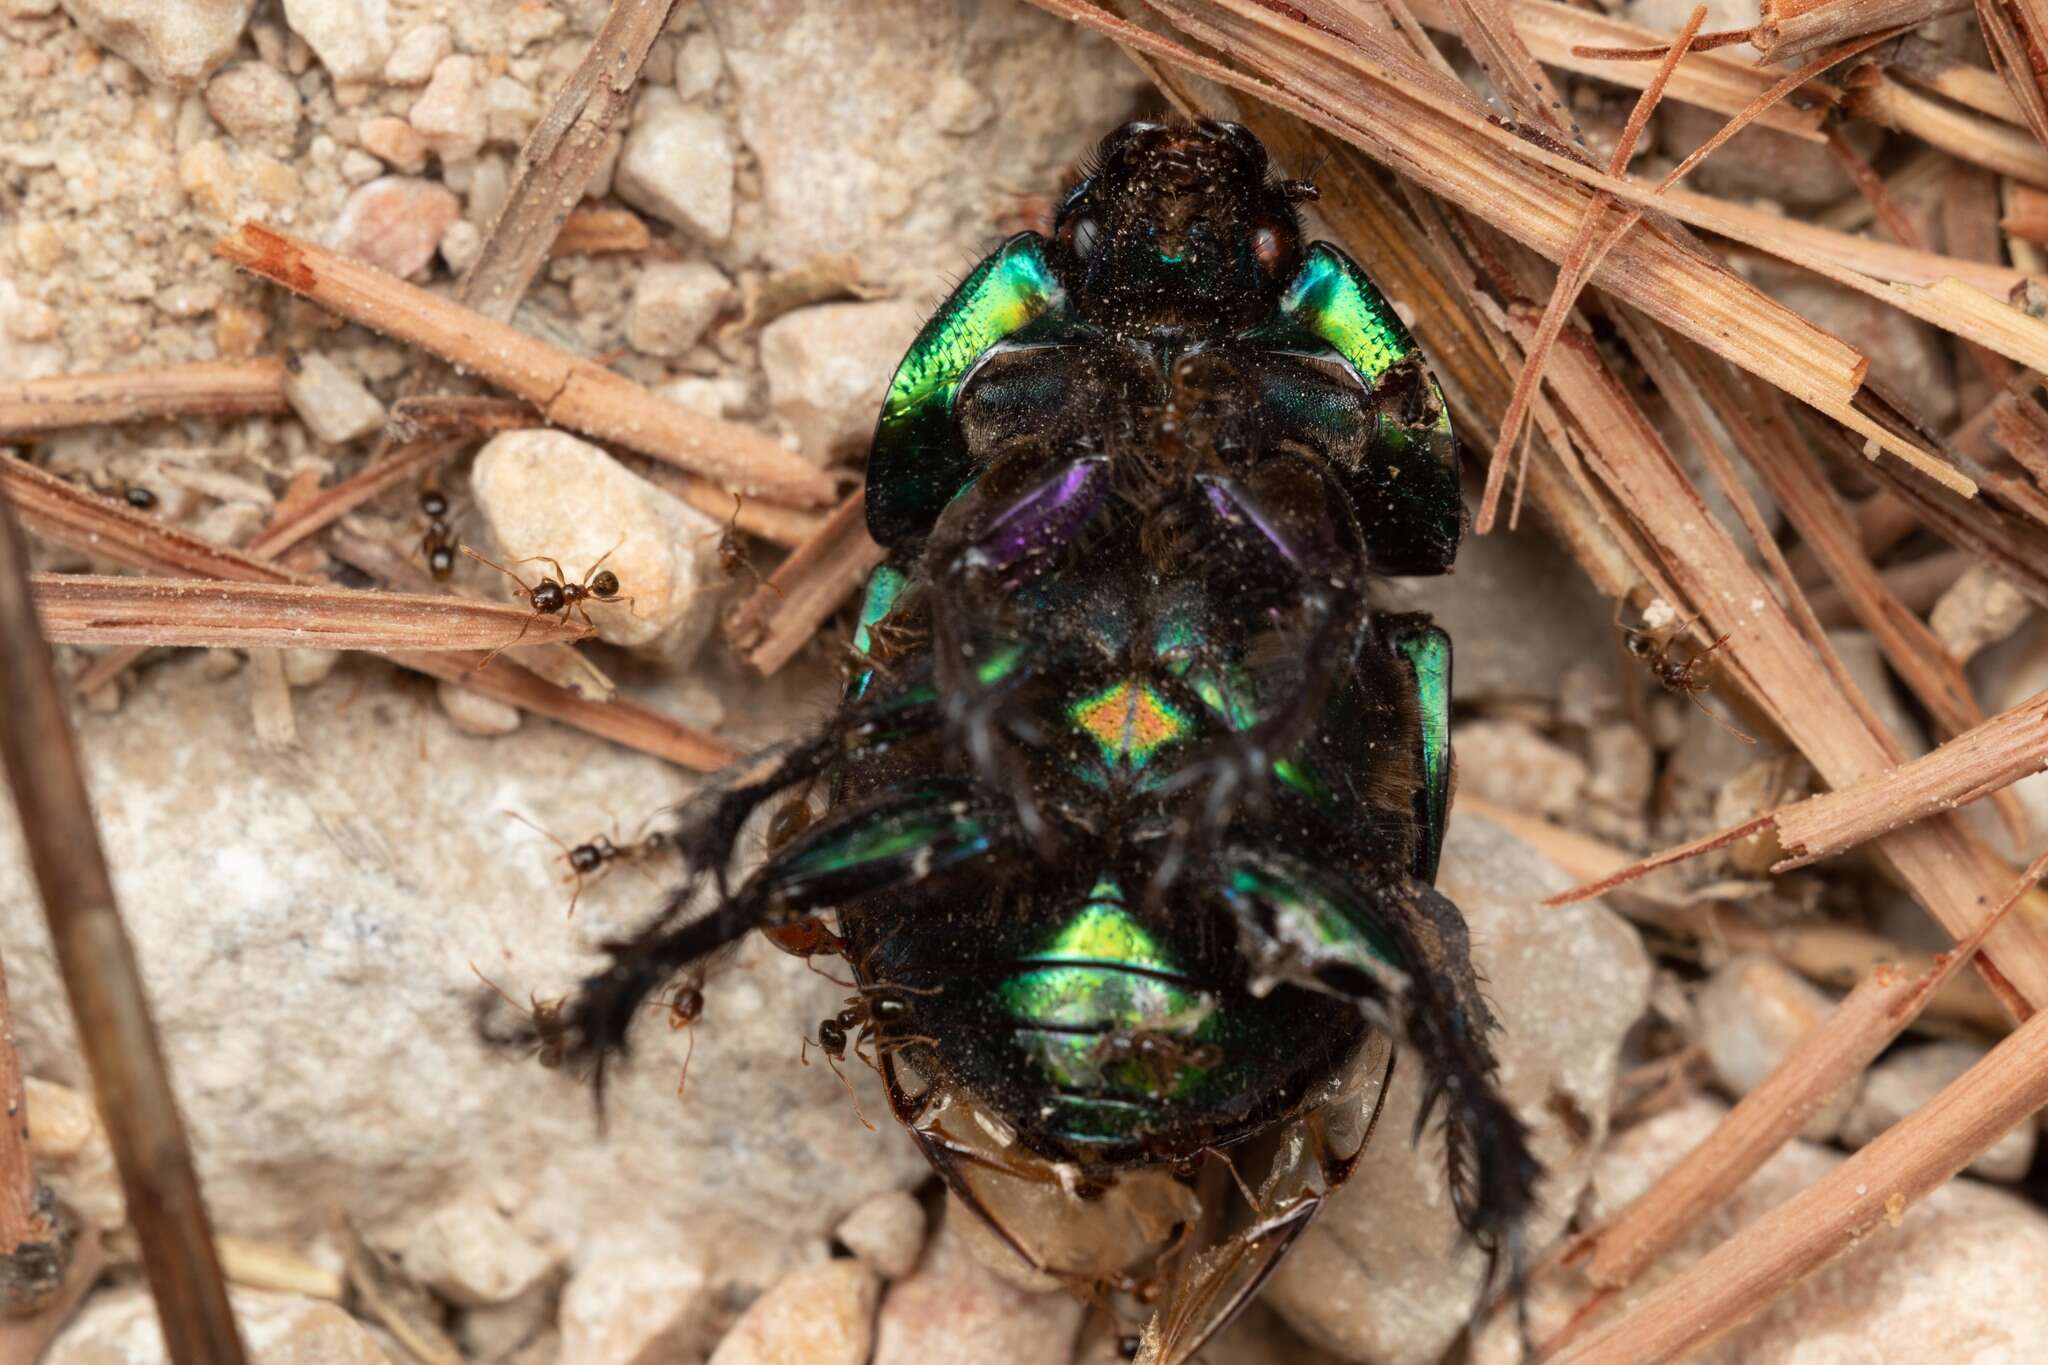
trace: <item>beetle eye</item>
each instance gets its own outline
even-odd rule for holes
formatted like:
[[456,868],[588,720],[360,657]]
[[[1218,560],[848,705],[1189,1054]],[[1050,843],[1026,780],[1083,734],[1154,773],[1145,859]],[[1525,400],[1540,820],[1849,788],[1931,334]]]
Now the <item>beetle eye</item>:
[[1085,259],[1091,255],[1098,244],[1101,234],[1099,222],[1090,214],[1082,213],[1071,217],[1061,226],[1060,235],[1063,244],[1078,258]]

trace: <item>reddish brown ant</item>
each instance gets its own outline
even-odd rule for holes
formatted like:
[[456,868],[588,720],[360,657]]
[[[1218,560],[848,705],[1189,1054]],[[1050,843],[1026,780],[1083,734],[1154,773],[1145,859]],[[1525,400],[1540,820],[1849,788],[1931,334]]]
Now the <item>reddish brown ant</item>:
[[528,1021],[526,1029],[511,1034],[484,1032],[485,1041],[501,1044],[523,1044],[528,1046],[541,1065],[549,1069],[559,1069],[568,1057],[568,1032],[564,1015],[568,1001],[567,996],[544,1000],[530,994],[528,1006],[522,1006],[471,962],[470,969],[490,991]]
[[513,640],[494,649],[478,667],[486,667],[503,650],[517,645],[534,619],[547,615],[555,615],[566,624],[572,611],[591,629],[597,629],[585,606],[588,599],[630,606],[635,599],[618,597],[621,585],[616,575],[600,566],[623,544],[623,537],[594,563],[580,582],[570,582],[559,561],[550,556],[531,556],[515,562],[522,564],[539,562],[548,564],[554,571],[554,577],[543,577],[537,584],[529,585],[516,573],[466,546],[460,546],[463,553],[509,577],[534,613]]
[[686,981],[677,985],[667,1000],[658,998],[652,1003],[666,1010],[671,1031],[691,1030],[685,1058],[679,1076],[676,1094],[679,1100],[683,1096],[690,1064],[694,1057],[696,1038],[694,1026],[702,1016],[705,1002],[701,987]]
[[438,580],[447,580],[453,571],[457,546],[449,516],[449,502],[442,490],[430,484],[422,488],[419,500],[420,513],[427,519],[427,527],[418,546],[433,577]]
[[1707,706],[1699,695],[1709,687],[1700,674],[1710,665],[1711,656],[1729,641],[1730,636],[1724,633],[1704,648],[1686,651],[1683,658],[1677,657],[1679,642],[1697,617],[1670,627],[1656,628],[1627,626],[1616,620],[1622,631],[1626,651],[1645,665],[1667,691],[1686,697],[1704,714],[1745,743],[1755,743],[1755,739]]
[[897,993],[936,994],[936,988],[924,990],[898,986],[881,991],[853,996],[836,1015],[820,1022],[814,1038],[805,1038],[800,1046],[800,1061],[808,1066],[808,1047],[817,1045],[850,1097],[857,1117],[872,1132],[875,1126],[866,1119],[857,1096],[841,1067],[850,1047],[854,1055],[872,1069],[880,1070],[879,1060],[861,1049],[873,1038],[877,1054],[915,1043],[932,1044],[935,1040],[922,1035],[884,1036],[889,1026],[905,1022],[912,1014],[912,1006]]
[[743,506],[741,496],[734,492],[734,510],[725,526],[718,533],[717,553],[722,573],[728,578],[734,578],[744,569],[758,585],[767,587],[779,596],[783,595],[781,589],[762,575],[753,565],[750,553],[737,531],[737,521]]
[[618,843],[616,824],[611,834],[601,834],[573,846],[524,816],[509,810],[503,813],[542,834],[561,850],[560,857],[569,871],[564,881],[575,883],[567,915],[573,916],[587,877],[594,879],[604,876],[616,862],[636,863],[673,846],[673,835],[663,829],[638,835],[630,842]]

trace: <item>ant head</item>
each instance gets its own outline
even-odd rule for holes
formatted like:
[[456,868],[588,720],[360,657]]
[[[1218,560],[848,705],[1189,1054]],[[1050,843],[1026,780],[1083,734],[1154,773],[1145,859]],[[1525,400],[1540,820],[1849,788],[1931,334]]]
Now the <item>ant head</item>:
[[616,575],[611,570],[600,570],[591,579],[587,587],[589,594],[600,599],[611,599],[618,595],[621,585]]

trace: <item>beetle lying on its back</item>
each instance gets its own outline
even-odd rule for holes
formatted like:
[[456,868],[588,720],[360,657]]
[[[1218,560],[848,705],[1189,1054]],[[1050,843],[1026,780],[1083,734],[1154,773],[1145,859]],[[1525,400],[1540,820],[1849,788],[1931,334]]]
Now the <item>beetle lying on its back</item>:
[[[1374,574],[1447,571],[1462,529],[1454,444],[1442,395],[1397,316],[1359,269],[1329,244],[1304,245],[1293,205],[1314,191],[1269,178],[1264,149],[1240,126],[1137,124],[1116,131],[1059,210],[1053,237],[1019,234],[974,269],[918,336],[890,386],[867,471],[867,523],[890,557],[870,581],[854,643],[861,662],[834,721],[691,806],[676,837],[691,877],[657,922],[614,954],[565,1014],[569,1045],[595,1060],[620,1047],[642,1002],[749,931],[843,952],[861,992],[843,1019],[873,1051],[898,1113],[943,1176],[1019,1253],[1048,1264],[989,1176],[1090,1197],[1163,1172],[1190,1189],[1208,1162],[1276,1161],[1223,1252],[1181,1263],[1155,1356],[1180,1359],[1246,1299],[1362,1143],[1371,1113],[1337,1113],[1377,1084],[1356,1074],[1393,1036],[1412,1050],[1444,1121],[1451,1193],[1465,1229],[1513,1262],[1537,1171],[1520,1124],[1500,1098],[1460,913],[1431,887],[1449,801],[1449,640],[1424,617],[1375,611],[1367,593]],[[725,877],[742,824],[774,796],[824,781],[831,808],[734,888]],[[1144,1272],[1049,1267],[1128,1287]]]

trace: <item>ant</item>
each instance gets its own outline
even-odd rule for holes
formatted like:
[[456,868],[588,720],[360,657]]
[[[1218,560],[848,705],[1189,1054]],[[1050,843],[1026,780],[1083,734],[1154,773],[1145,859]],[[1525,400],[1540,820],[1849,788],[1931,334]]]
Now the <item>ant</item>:
[[[854,995],[836,1015],[818,1023],[815,1038],[804,1038],[800,1047],[800,1062],[808,1066],[808,1047],[816,1045],[850,1097],[857,1117],[871,1132],[875,1126],[865,1118],[856,1093],[841,1068],[850,1047],[856,1057],[879,1072],[879,1061],[861,1049],[872,1039],[877,1039],[877,1055],[914,1043],[934,1044],[937,1040],[921,1035],[896,1037],[884,1036],[891,1025],[903,1024],[913,1013],[911,1004],[894,993]],[[895,986],[889,990],[934,995],[938,988],[922,990]]]
[[523,1046],[529,1048],[542,1066],[550,1070],[559,1069],[567,1059],[569,1047],[568,1028],[564,1017],[568,1002],[567,996],[543,1000],[530,994],[528,1006],[522,1006],[471,962],[469,967],[491,993],[527,1020],[526,1025],[509,1031],[493,1029],[488,1018],[489,997],[481,997],[478,1003],[478,1028],[485,1041],[498,1046]]
[[687,982],[677,985],[672,995],[666,999],[657,998],[651,1003],[666,1010],[671,1031],[691,1029],[688,1047],[679,1077],[676,1094],[679,1100],[683,1096],[689,1067],[694,1055],[696,1037],[694,1026],[702,1016],[705,1002],[701,988],[697,984]]
[[457,545],[449,518],[449,501],[437,487],[430,485],[422,489],[419,500],[420,511],[427,520],[427,528],[420,541],[419,548],[435,580],[447,580],[453,572]]
[[570,582],[559,561],[550,556],[530,556],[516,563],[542,562],[551,565],[555,577],[542,577],[537,584],[529,585],[516,573],[465,545],[460,547],[463,553],[510,578],[531,607],[533,614],[513,640],[492,650],[478,667],[485,668],[503,650],[517,645],[534,619],[544,615],[557,615],[565,624],[573,610],[593,632],[597,629],[584,604],[589,600],[631,606],[634,598],[619,598],[620,582],[614,573],[600,567],[623,543],[623,538],[594,563],[580,582]]
[[554,834],[515,812],[502,812],[537,831],[561,849],[560,856],[570,872],[563,880],[575,883],[567,916],[572,918],[587,877],[603,876],[615,862],[637,863],[674,845],[674,834],[663,830],[654,830],[621,845],[612,835],[602,834],[571,847]]
[[751,555],[737,531],[737,520],[744,505],[740,495],[734,492],[735,507],[726,525],[718,532],[717,553],[722,573],[728,578],[735,578],[743,568],[753,578],[757,585],[768,587],[779,596],[783,595],[780,588],[769,579],[763,577],[753,564]]
[[1700,693],[1709,689],[1700,675],[1710,664],[1711,656],[1729,641],[1730,636],[1724,633],[1702,650],[1689,651],[1683,659],[1673,656],[1684,632],[1699,618],[1695,617],[1674,626],[1661,628],[1633,627],[1617,623],[1623,632],[1624,646],[1629,654],[1643,662],[1666,690],[1686,697],[1704,714],[1743,742],[1754,744],[1755,739],[1710,708],[1701,700]]

